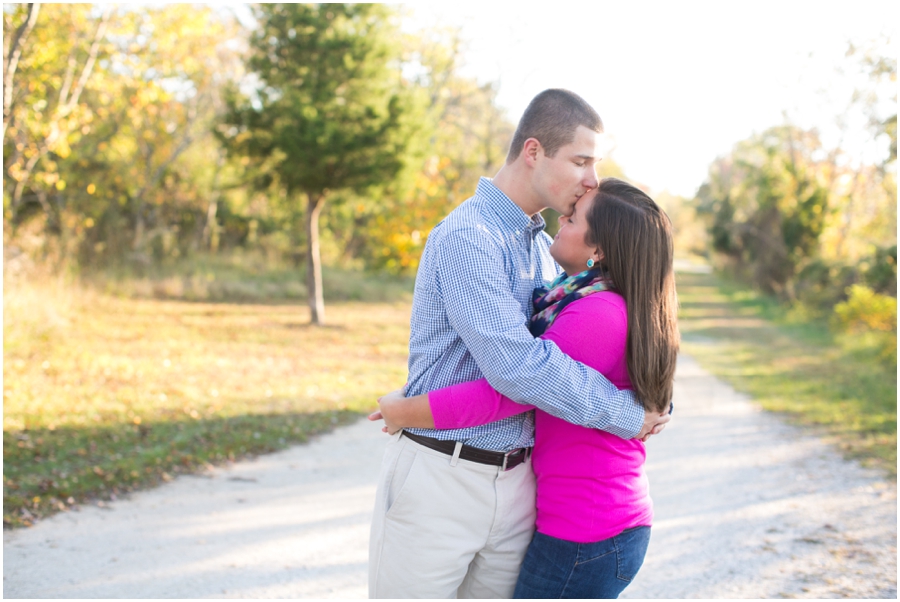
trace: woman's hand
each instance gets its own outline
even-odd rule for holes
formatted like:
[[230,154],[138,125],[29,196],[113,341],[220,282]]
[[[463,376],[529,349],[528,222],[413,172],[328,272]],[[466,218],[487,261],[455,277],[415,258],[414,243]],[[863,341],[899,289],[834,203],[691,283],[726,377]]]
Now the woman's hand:
[[431,412],[427,394],[423,394],[407,398],[401,389],[391,392],[378,399],[380,410],[369,415],[369,420],[384,420],[385,425],[381,430],[392,435],[401,429],[409,427],[428,428],[434,428],[434,423]]
[[385,426],[381,429],[392,436],[404,426],[395,422],[399,418],[400,410],[398,405],[401,401],[406,399],[401,388],[389,393],[378,399],[380,410],[372,413],[367,418],[372,421],[384,420]]

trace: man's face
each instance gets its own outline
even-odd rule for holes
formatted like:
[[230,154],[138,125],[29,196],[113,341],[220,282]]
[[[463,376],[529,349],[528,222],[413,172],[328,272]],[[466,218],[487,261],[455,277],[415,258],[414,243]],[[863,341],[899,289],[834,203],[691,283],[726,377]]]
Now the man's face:
[[553,157],[546,156],[542,149],[538,149],[538,159],[535,167],[534,188],[545,207],[549,207],[564,215],[570,215],[577,200],[587,192],[599,186],[595,165],[601,160],[600,135],[585,126],[578,126],[572,142],[560,148]]

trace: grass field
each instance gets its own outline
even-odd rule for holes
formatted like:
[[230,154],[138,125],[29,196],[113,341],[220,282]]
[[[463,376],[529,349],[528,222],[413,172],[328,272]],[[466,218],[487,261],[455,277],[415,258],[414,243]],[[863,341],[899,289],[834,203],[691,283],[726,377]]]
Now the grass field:
[[[280,303],[253,303],[255,282],[239,272],[226,277],[220,270],[204,282],[231,282],[219,289],[179,288],[177,274],[135,285],[124,279],[114,295],[58,284],[4,283],[4,526],[15,527],[90,500],[102,502],[123,493],[171,479],[173,475],[285,447],[346,422],[373,408],[377,396],[405,382],[411,283],[332,272],[326,328],[308,327],[309,313],[298,296],[298,279],[261,275],[258,280],[280,289]],[[683,350],[767,408],[822,431],[847,453],[896,477],[896,365],[887,365],[861,340],[836,338],[824,324],[797,321],[775,303],[706,274],[678,274]],[[236,289],[243,303],[186,300],[186,293],[228,297]]]
[[29,525],[34,519],[93,499],[102,500],[216,463],[283,448],[375,408],[376,397],[405,383],[410,294],[377,303],[333,302],[327,308],[328,327],[308,327],[309,311],[301,304],[244,304],[120,298],[65,286],[19,284],[4,291],[4,526]]
[[864,338],[833,334],[825,322],[801,319],[769,299],[710,274],[696,273],[678,273],[677,278],[683,351],[693,356],[707,369],[753,397],[765,409],[783,413],[797,423],[813,427],[835,443],[846,455],[883,470],[895,480],[897,460],[897,375],[895,363],[887,364],[879,355],[879,346],[867,344]]

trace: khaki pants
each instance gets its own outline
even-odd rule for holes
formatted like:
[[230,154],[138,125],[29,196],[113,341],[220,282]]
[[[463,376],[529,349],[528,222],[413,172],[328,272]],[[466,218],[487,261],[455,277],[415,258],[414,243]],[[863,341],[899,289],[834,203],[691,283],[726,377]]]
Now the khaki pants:
[[377,493],[370,539],[369,568],[369,597],[375,598],[511,598],[520,566],[533,534],[535,514],[535,484],[530,459],[505,473],[497,467],[461,460],[454,462],[450,456],[423,446],[399,434],[392,436],[385,453]]

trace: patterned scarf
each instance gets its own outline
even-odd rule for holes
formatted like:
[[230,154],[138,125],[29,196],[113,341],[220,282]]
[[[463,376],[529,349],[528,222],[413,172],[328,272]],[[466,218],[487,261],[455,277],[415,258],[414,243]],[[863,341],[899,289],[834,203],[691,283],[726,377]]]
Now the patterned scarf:
[[531,319],[530,330],[535,337],[544,333],[554,321],[563,308],[573,301],[593,293],[609,289],[609,281],[596,269],[584,271],[574,276],[569,277],[564,271],[547,287],[536,288],[533,293],[534,314]]

